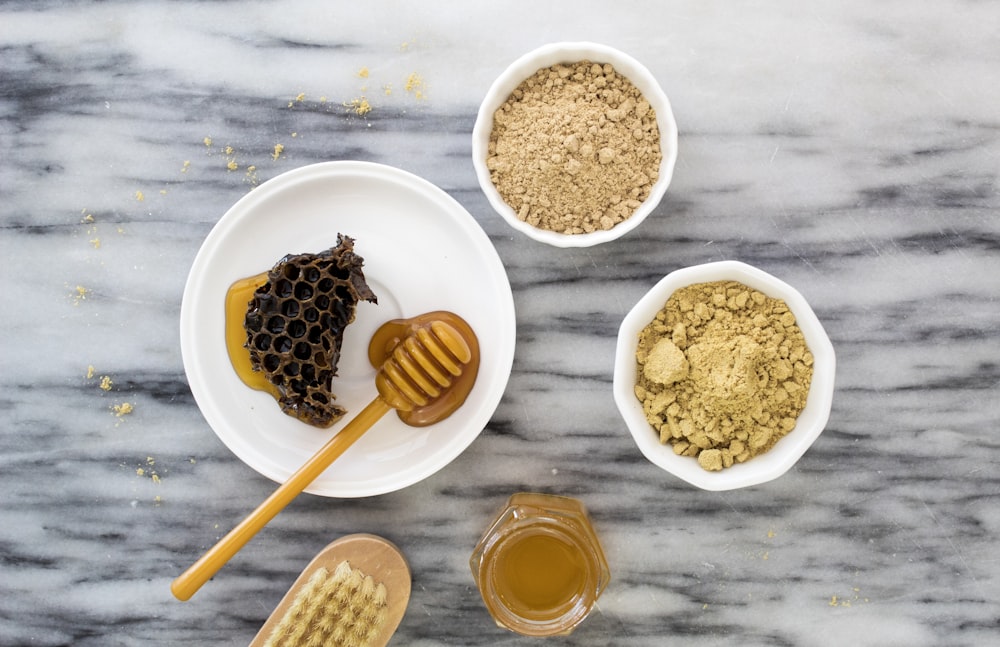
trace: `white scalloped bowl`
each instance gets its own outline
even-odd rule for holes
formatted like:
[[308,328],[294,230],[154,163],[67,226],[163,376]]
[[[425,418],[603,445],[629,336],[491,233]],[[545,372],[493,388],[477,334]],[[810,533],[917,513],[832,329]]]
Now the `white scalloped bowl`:
[[[589,42],[564,42],[545,45],[518,58],[494,81],[481,104],[473,130],[472,145],[473,162],[479,183],[491,205],[511,227],[532,239],[557,247],[586,247],[617,239],[639,226],[661,201],[671,181],[677,157],[677,128],[669,100],[650,71],[631,56],[608,46]],[[581,234],[564,234],[540,228],[518,219],[514,209],[504,201],[492,181],[486,164],[489,141],[493,127],[493,115],[521,83],[540,69],[563,63],[575,63],[584,60],[611,64],[615,70],[628,78],[641,92],[656,112],[661,144],[662,157],[658,178],[646,199],[630,217],[610,229]]]
[[[624,318],[618,334],[613,383],[614,399],[637,445],[646,458],[664,470],[704,490],[723,491],[765,483],[786,473],[812,445],[826,426],[830,414],[834,389],[836,362],[833,346],[821,323],[803,296],[788,284],[757,268],[737,261],[721,261],[679,269],[667,275],[645,294]],[[729,280],[738,281],[771,297],[784,300],[794,314],[814,360],[814,371],[806,404],[794,428],[766,453],[719,471],[705,471],[694,458],[676,455],[670,444],[661,444],[657,433],[647,421],[634,391],[637,375],[635,355],[639,335],[676,290],[692,284]]]

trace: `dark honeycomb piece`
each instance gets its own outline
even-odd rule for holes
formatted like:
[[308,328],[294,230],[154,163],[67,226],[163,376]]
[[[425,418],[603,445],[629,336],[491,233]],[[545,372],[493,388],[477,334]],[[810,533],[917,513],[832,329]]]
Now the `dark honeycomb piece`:
[[268,380],[276,386],[281,395],[278,400],[283,412],[311,425],[324,428],[332,425],[347,412],[335,402],[332,385],[340,355],[344,329],[354,320],[356,304],[362,300],[377,304],[377,298],[367,284],[362,270],[363,259],[353,252],[354,240],[338,233],[338,246],[317,254],[287,255],[267,273],[267,282],[255,291],[245,318],[247,344],[253,369],[264,372]]

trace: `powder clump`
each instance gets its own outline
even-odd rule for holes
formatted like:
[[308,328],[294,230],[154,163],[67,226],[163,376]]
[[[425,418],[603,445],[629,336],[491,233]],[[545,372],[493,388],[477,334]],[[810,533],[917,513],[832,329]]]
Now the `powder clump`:
[[640,332],[636,355],[638,369],[635,393],[648,420],[664,444],[671,444],[676,454],[695,457],[704,470],[718,471],[768,451],[793,428],[806,402],[813,371],[813,358],[787,304],[732,280],[691,285],[674,292],[653,320]]
[[498,192],[521,220],[539,228],[567,234],[578,234],[610,229],[630,217],[650,193],[658,177],[662,155],[655,111],[629,79],[616,71],[612,65],[585,61],[543,68],[521,83],[494,115],[486,163]]

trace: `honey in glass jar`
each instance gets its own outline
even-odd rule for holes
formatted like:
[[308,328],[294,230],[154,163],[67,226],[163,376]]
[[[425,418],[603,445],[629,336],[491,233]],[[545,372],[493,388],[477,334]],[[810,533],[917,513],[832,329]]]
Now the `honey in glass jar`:
[[470,563],[473,575],[487,608],[499,626],[524,635],[541,636],[569,634],[589,613],[610,579],[610,572],[602,549],[584,505],[576,499],[539,493],[519,493],[512,496],[475,548]]

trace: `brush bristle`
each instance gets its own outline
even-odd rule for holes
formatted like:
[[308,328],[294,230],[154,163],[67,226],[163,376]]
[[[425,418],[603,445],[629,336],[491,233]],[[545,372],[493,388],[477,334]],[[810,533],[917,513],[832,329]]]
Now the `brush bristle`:
[[317,569],[298,593],[293,602],[265,643],[265,647],[319,647],[323,646],[352,647],[365,647],[376,636],[385,621],[387,610],[387,594],[385,586],[359,570],[351,568],[347,561],[342,561],[332,574],[325,567]]

